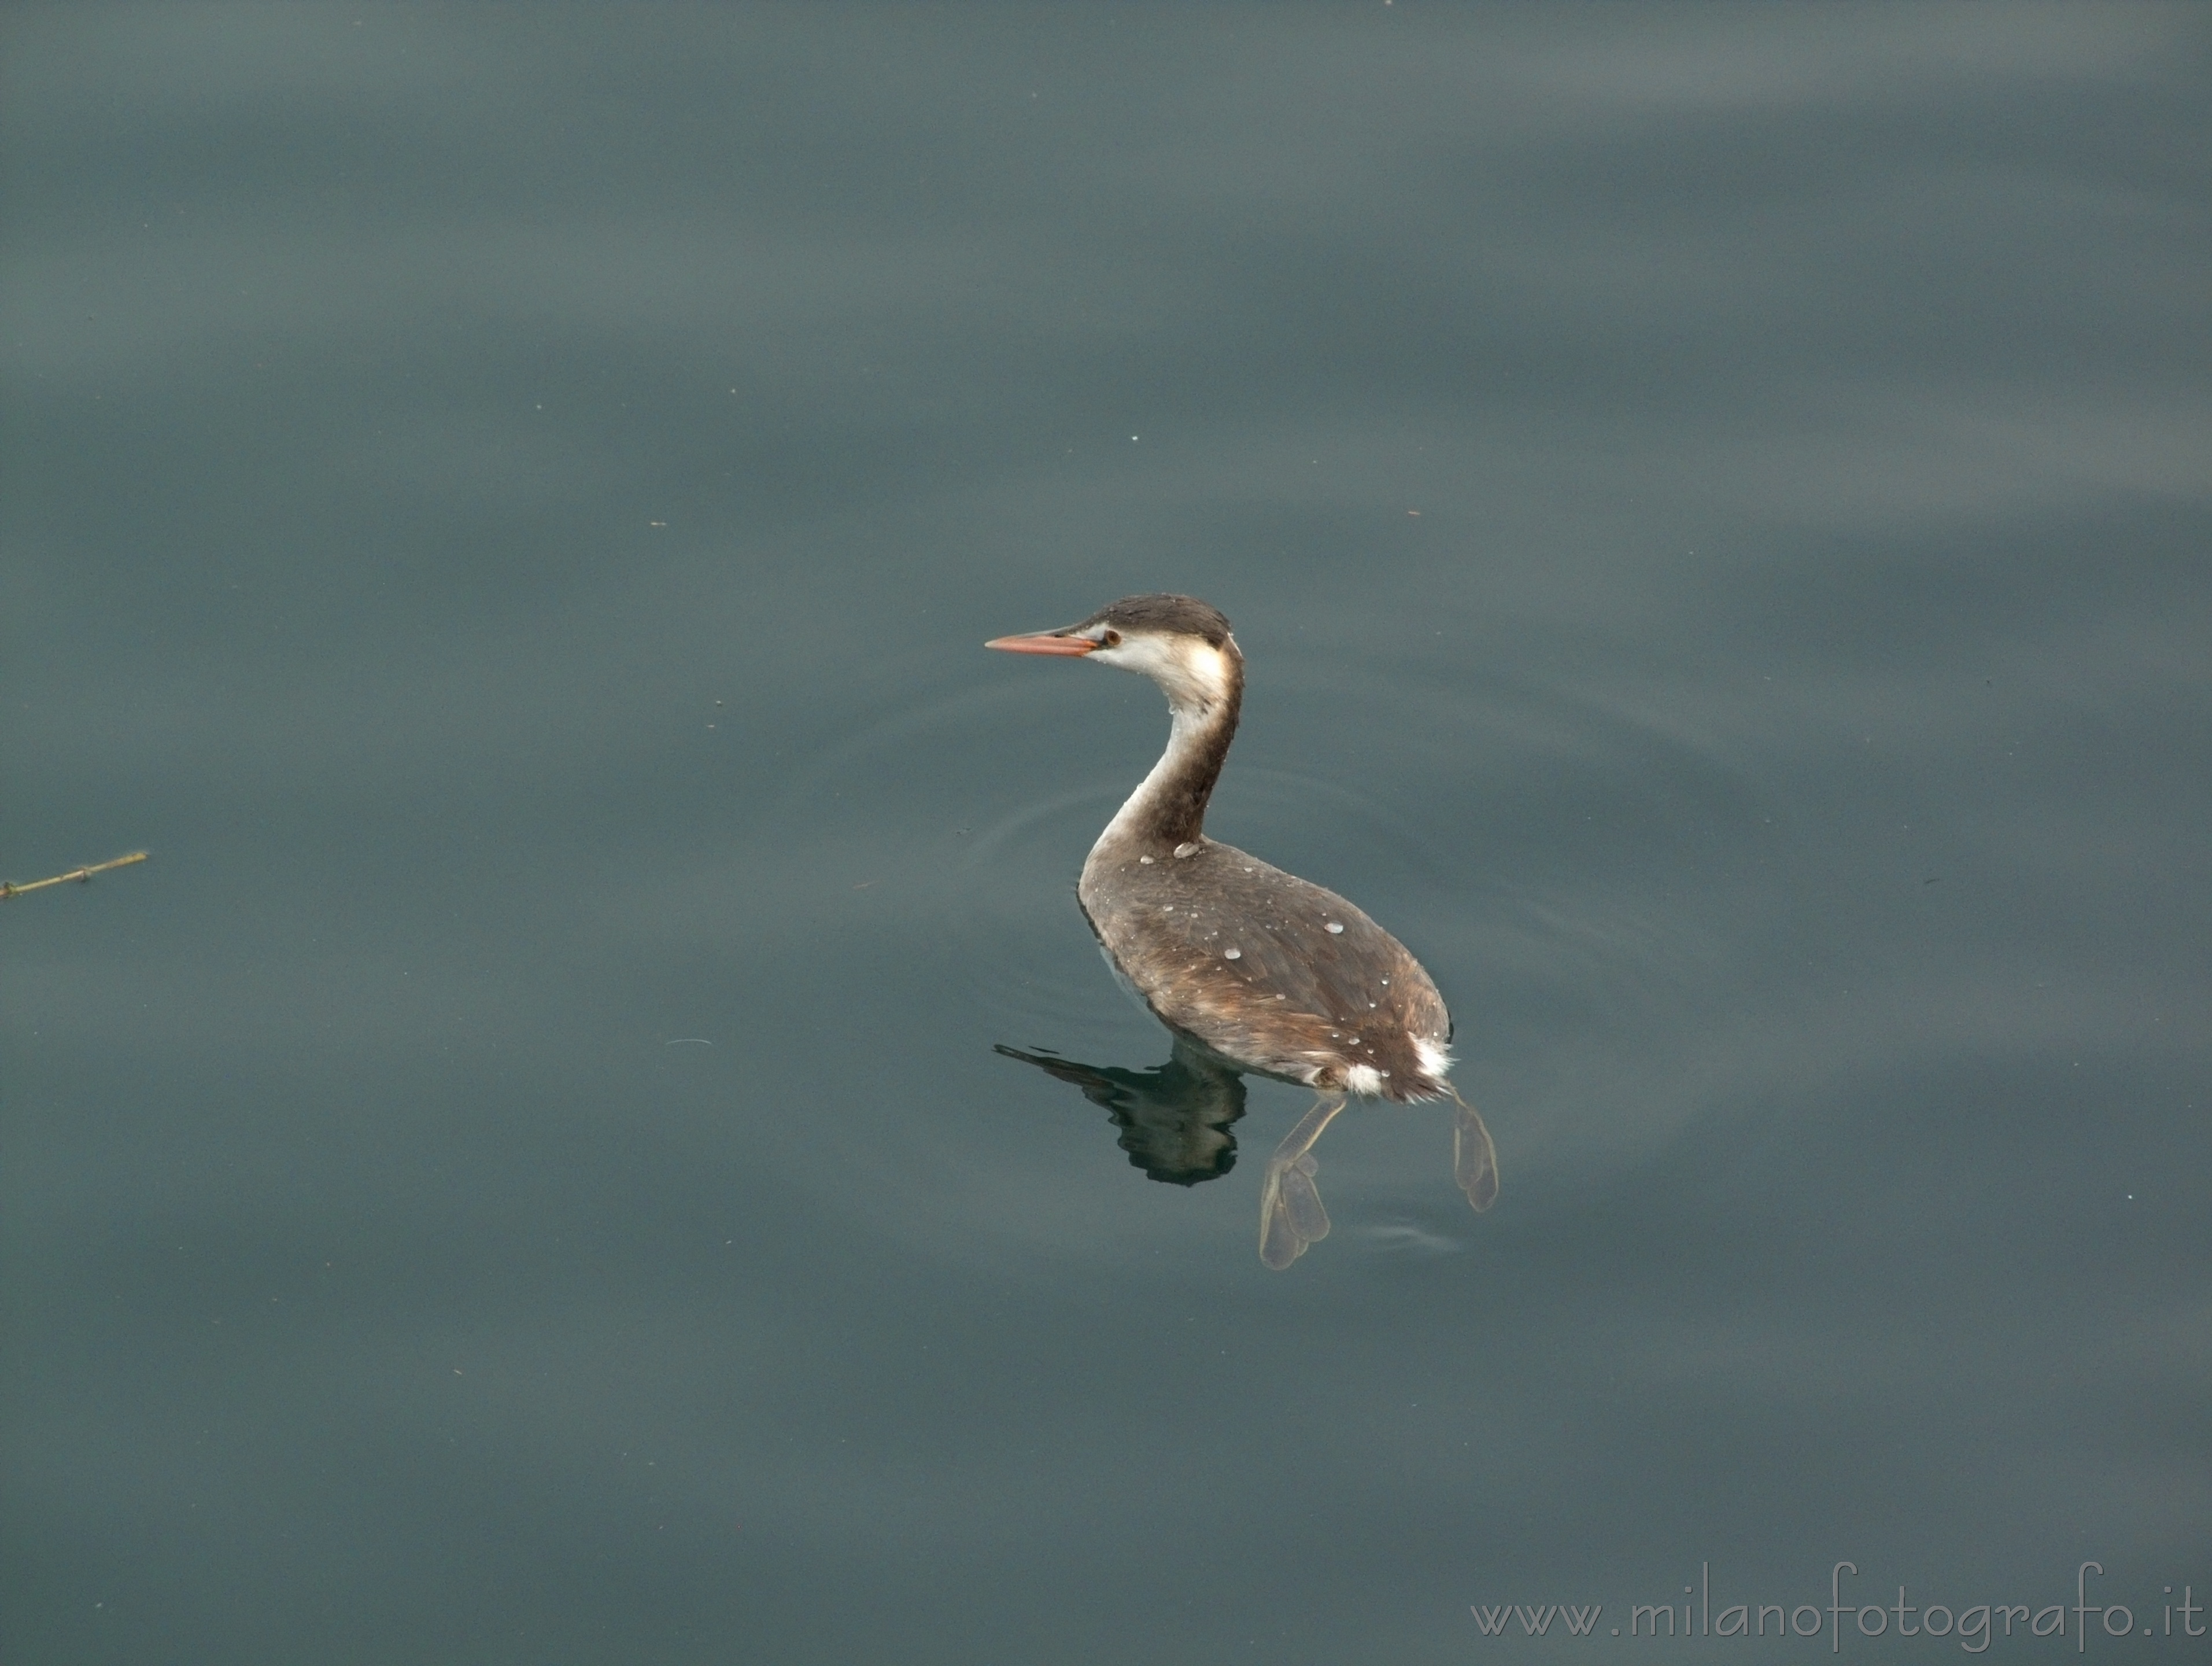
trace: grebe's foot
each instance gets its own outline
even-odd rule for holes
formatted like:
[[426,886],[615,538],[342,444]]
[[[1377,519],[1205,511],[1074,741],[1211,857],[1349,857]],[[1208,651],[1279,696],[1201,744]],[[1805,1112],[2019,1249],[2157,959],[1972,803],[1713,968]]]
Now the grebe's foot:
[[1318,1167],[1310,1151],[1330,1121],[1345,1107],[1346,1097],[1340,1094],[1322,1097],[1286,1137],[1267,1162],[1262,1188],[1260,1253],[1262,1262],[1274,1271],[1288,1268],[1311,1243],[1326,1237],[1331,1226],[1313,1179]]
[[1311,1243],[1327,1236],[1331,1225],[1312,1178],[1317,1164],[1310,1154],[1284,1164],[1279,1158],[1271,1159],[1267,1169],[1261,1203],[1261,1260],[1271,1269],[1280,1271],[1289,1267]]
[[1455,1126],[1454,1144],[1454,1178],[1475,1211],[1485,1211],[1494,1202],[1498,1189],[1498,1173],[1494,1144],[1479,1112],[1455,1093],[1454,1097],[1459,1107]]

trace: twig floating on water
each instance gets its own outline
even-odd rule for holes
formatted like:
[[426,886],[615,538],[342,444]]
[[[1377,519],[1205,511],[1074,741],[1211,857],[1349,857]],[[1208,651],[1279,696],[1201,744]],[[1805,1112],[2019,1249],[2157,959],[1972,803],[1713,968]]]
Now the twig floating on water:
[[143,849],[98,864],[88,866],[44,879],[19,885],[0,881],[0,901],[4,901],[21,894],[72,881],[86,883],[95,874],[147,860],[149,854]]

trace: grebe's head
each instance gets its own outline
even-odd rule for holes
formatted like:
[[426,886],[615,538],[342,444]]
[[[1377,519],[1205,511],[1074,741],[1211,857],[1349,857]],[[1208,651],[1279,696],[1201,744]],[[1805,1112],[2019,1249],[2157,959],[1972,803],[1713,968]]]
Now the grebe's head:
[[1200,715],[1234,696],[1241,682],[1241,656],[1224,615],[1205,601],[1184,595],[1157,593],[1128,597],[1111,604],[1078,623],[1052,632],[995,638],[986,646],[1006,652],[1079,657],[1146,675],[1161,686],[1174,709]]

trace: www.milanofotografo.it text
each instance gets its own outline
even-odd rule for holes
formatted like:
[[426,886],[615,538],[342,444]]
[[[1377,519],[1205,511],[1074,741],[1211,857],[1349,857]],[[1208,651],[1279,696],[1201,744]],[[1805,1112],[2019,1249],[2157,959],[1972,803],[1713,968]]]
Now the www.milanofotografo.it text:
[[1940,1603],[1911,1601],[1908,1585],[1900,1583],[1893,1602],[1861,1601],[1857,1565],[1839,1560],[1832,1566],[1826,1602],[1755,1602],[1715,1599],[1710,1563],[1700,1564],[1698,1582],[1683,1586],[1680,1602],[1632,1604],[1607,1626],[1605,1604],[1474,1603],[1469,1608],[1483,1637],[1743,1639],[1824,1643],[1835,1654],[1862,1639],[1929,1637],[1950,1639],[1970,1655],[1987,1651],[1999,1638],[2070,1641],[2075,1651],[2087,1653],[2093,1638],[2204,1638],[2209,1629],[2190,1583],[2161,1585],[2159,1602],[2134,1604],[2100,1601],[2092,1584],[2106,1578],[2101,1563],[2084,1560],[2076,1569],[2073,1602]]

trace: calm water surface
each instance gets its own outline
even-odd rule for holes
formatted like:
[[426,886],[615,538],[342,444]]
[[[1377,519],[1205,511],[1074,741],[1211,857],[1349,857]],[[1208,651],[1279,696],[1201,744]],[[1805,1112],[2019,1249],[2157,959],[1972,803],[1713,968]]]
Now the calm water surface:
[[[19,883],[143,846],[151,862],[0,912],[5,1437],[0,1644],[12,1662],[1091,1662],[1855,1659],[2195,1657],[2212,1582],[2212,970],[2210,25],[2198,7],[1440,8],[68,7],[12,9],[5,49],[0,877]],[[1250,1079],[1228,1172],[1192,1186],[1148,1180],[1104,1109],[994,1045],[1143,1073],[1168,1038],[1112,987],[1072,896],[1088,842],[1164,737],[1148,685],[981,648],[1146,588],[1202,594],[1236,622],[1252,686],[1210,830],[1352,897],[1425,958],[1459,1018],[1460,1081],[1498,1138],[1503,1194],[1477,1217],[1451,1184],[1449,1109],[1354,1107],[1317,1150],[1335,1231],[1279,1276],[1255,1256],[1260,1163],[1310,1096]]]

